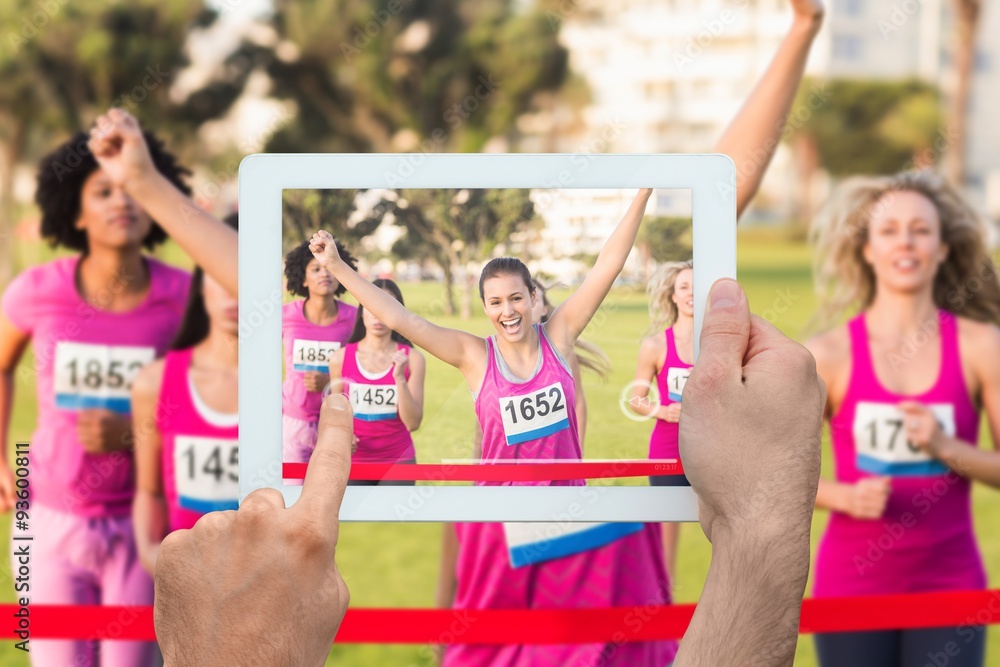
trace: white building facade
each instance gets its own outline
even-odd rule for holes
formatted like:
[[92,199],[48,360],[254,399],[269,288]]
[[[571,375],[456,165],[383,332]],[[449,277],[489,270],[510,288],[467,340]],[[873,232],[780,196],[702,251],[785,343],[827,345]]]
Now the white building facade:
[[[561,40],[570,53],[570,69],[585,80],[591,91],[591,103],[583,110],[583,126],[572,134],[554,128],[553,121],[536,123],[536,129],[551,132],[547,138],[526,141],[523,148],[575,152],[709,152],[774,55],[793,18],[788,0],[621,0],[609,4],[593,0],[566,0],[549,19],[560,26]],[[953,86],[948,65],[954,24],[950,0],[893,0],[884,3],[861,0],[826,0],[827,18],[811,53],[807,75],[824,78],[903,79],[917,77],[938,86],[947,95]],[[990,36],[1000,35],[1000,3],[984,2],[968,122],[967,190],[973,204],[996,219],[1000,215],[1000,93],[1000,41]],[[788,147],[780,146],[750,217],[786,220],[792,215],[795,172]],[[582,215],[569,211],[546,221],[559,226]]]

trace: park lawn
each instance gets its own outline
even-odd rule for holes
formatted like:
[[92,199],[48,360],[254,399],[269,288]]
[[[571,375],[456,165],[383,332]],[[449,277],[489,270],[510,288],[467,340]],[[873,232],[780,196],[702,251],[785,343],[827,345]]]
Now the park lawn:
[[[440,552],[441,524],[343,524],[338,559],[356,607],[432,607]],[[584,337],[602,348],[613,361],[612,376],[603,384],[591,374],[584,374],[590,414],[586,453],[590,457],[642,457],[646,452],[650,426],[623,418],[618,407],[618,393],[632,378],[638,344],[648,324],[644,295],[639,290],[615,289],[603,306],[604,318],[597,318]],[[805,340],[805,327],[816,306],[811,283],[808,249],[775,230],[743,230],[740,237],[739,272],[754,311],[766,317],[792,337]],[[424,461],[469,455],[473,426],[472,399],[458,372],[431,358],[428,362],[424,424],[415,436],[418,457]],[[710,547],[696,524],[683,525],[674,593],[678,603],[696,602],[709,565]],[[422,646],[338,645],[331,652],[328,664],[342,666],[393,665],[433,665],[430,652]],[[976,523],[992,587],[1000,586],[1000,545],[995,518],[1000,509],[1000,494],[977,484],[974,496]],[[18,376],[11,441],[30,438],[35,410],[32,378]],[[440,296],[440,286],[433,284],[407,284],[402,286],[409,307],[428,313],[432,301]],[[467,323],[455,318],[435,317],[440,323],[486,334],[491,327],[480,315]],[[0,642],[0,665],[27,666],[25,656],[9,642]],[[811,640],[804,636],[799,644],[795,665],[813,667],[816,662]],[[987,665],[1000,667],[1000,630],[991,628]],[[0,573],[0,600],[6,603],[15,599],[5,558]],[[21,253],[22,266],[49,258],[49,252],[32,247]],[[826,513],[819,512],[813,522],[814,548],[826,520]],[[831,473],[829,447],[824,447],[824,476]],[[10,522],[3,520],[1,537],[6,541]],[[174,261],[179,255],[169,248],[163,255]],[[551,294],[556,303],[565,298],[565,291]],[[989,446],[988,430],[983,429],[984,446]]]

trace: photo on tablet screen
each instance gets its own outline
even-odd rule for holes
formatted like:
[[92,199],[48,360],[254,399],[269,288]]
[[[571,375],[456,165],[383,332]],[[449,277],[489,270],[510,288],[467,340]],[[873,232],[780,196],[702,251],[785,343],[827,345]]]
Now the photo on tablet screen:
[[[298,485],[315,444],[320,403],[330,392],[346,394],[354,412],[355,444],[352,486],[465,485],[503,486],[687,485],[678,456],[677,433],[683,390],[693,359],[692,200],[688,189],[656,189],[651,195],[632,189],[433,188],[373,189],[285,189],[282,194],[282,458],[285,484]],[[373,313],[380,305],[348,290],[311,252],[308,241],[319,229],[331,233],[343,263],[379,289],[379,296],[390,299],[413,332],[395,330]],[[642,217],[637,238],[606,297],[573,296],[596,268],[601,251],[636,208]],[[575,342],[566,332],[588,297],[600,303]],[[455,347],[479,345],[479,363],[456,363]]]

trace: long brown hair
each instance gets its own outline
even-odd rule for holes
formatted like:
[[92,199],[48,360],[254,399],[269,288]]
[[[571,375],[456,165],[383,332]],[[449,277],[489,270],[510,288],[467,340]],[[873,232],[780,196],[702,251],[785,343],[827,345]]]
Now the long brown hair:
[[[578,338],[573,349],[581,368],[585,368],[597,373],[602,380],[606,380],[611,370],[610,358],[596,345],[582,340]],[[528,287],[532,289],[539,295],[545,308],[545,313],[542,318],[543,323],[550,317],[555,308],[552,303],[548,300],[547,293],[550,288],[534,277]]]
[[941,241],[950,248],[947,257],[938,270],[934,280],[933,299],[938,308],[982,322],[1000,323],[1000,276],[987,248],[985,224],[963,197],[938,174],[928,169],[878,177],[863,176],[847,179],[837,188],[826,206],[815,219],[809,236],[815,248],[814,277],[820,304],[810,328],[826,328],[837,322],[851,309],[864,310],[870,306],[876,294],[876,278],[873,270],[864,258],[863,249],[868,239],[869,225],[873,215],[888,203],[896,192],[913,192],[923,195],[935,206],[940,219]]

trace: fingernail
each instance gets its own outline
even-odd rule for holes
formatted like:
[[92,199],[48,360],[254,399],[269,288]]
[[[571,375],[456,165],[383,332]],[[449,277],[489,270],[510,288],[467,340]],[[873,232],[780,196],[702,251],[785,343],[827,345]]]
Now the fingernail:
[[738,304],[742,290],[736,281],[729,279],[720,279],[713,287],[710,292],[710,308],[713,309],[731,308]]

